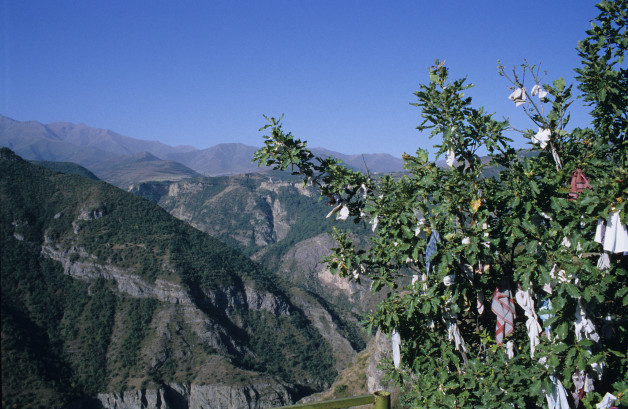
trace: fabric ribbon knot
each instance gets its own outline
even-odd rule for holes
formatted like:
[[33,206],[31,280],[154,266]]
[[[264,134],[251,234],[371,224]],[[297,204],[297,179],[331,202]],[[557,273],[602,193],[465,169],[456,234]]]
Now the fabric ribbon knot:
[[492,312],[497,316],[496,329],[496,340],[498,345],[502,344],[505,337],[507,337],[514,329],[513,325],[515,317],[516,317],[515,308],[511,292],[507,284],[505,286],[503,282],[495,290],[492,300]]

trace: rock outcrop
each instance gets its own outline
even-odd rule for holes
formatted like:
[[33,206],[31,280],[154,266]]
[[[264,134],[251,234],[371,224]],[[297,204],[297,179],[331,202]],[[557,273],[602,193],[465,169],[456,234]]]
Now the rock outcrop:
[[68,249],[61,249],[48,242],[40,248],[42,255],[56,261],[60,262],[64,269],[64,273],[75,278],[86,279],[102,278],[108,280],[115,280],[119,291],[134,297],[143,298],[154,298],[164,302],[178,304],[191,304],[192,302],[188,294],[182,286],[162,279],[156,279],[154,283],[150,283],[135,275],[132,271],[111,265],[96,263],[96,257],[89,255],[83,248],[72,247]]
[[383,358],[391,356],[392,346],[392,341],[385,336],[382,332],[378,330],[374,340],[372,340],[368,348],[371,352],[368,357],[368,364],[366,372],[366,381],[369,394],[380,390],[384,390],[387,386],[383,379],[385,374],[384,370],[378,369],[378,365]]
[[[120,292],[139,298],[154,298],[163,302],[177,304],[191,305],[192,301],[186,288],[182,285],[158,278],[151,283],[134,274],[132,270],[104,264],[97,263],[96,257],[88,254],[84,249],[75,247],[63,250],[48,243],[41,248],[42,255],[61,263],[64,269],[64,273],[75,278],[84,279],[102,278],[115,281]],[[290,307],[286,300],[282,300],[274,294],[268,292],[255,290],[252,286],[246,284],[243,288],[235,287],[224,287],[205,294],[206,298],[204,302],[208,303],[210,308],[220,311],[227,311],[231,309],[246,308],[257,311],[267,311],[276,316],[289,315]]]
[[290,404],[293,400],[287,386],[278,382],[266,381],[241,386],[218,384],[197,385],[191,384],[167,384],[157,389],[142,389],[113,393],[102,393],[97,395],[96,399],[103,409],[208,409],[212,408],[221,409],[262,409]]

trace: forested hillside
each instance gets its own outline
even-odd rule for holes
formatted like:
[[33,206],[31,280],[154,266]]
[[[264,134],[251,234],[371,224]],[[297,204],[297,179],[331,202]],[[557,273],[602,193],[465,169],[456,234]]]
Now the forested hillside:
[[138,390],[153,391],[174,406],[195,399],[220,399],[224,394],[255,402],[262,407],[288,403],[301,396],[328,386],[335,376],[332,347],[292,301],[277,277],[234,249],[175,218],[151,202],[122,191],[110,185],[79,176],[62,174],[28,163],[5,148],[1,152],[0,168],[2,295],[2,407],[53,407],[89,397],[107,407],[138,396]]

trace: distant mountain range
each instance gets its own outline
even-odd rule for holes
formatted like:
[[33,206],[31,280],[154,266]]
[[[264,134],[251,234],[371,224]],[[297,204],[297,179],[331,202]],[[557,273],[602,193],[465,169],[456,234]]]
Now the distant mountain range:
[[[259,167],[251,161],[253,153],[259,148],[238,143],[224,143],[203,150],[188,146],[170,146],[160,142],[143,140],[121,135],[110,130],[94,128],[83,124],[64,123],[60,122],[45,124],[35,121],[19,121],[0,115],[0,147],[7,147],[25,159],[39,161],[74,162],[90,170],[100,178],[118,186],[127,188],[129,182],[141,182],[147,180],[160,180],[175,181],[198,176],[217,176],[260,172],[268,169]],[[350,167],[375,173],[400,172],[404,161],[389,154],[346,155],[321,148],[312,148],[314,154],[325,157],[330,156],[341,159]]]

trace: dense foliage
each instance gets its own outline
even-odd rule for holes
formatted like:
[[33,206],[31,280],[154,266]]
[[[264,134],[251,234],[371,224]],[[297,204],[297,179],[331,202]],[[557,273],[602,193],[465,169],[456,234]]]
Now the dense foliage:
[[[438,60],[429,70],[430,82],[415,93],[422,120],[418,128],[441,138],[437,156],[446,155],[448,167],[438,167],[423,149],[403,156],[408,174],[402,178],[383,177],[378,179],[344,167],[337,160],[314,157],[306,143],[283,131],[280,119],[268,118],[270,133],[255,158],[259,163],[305,176],[304,183],[312,183],[335,203],[336,218],[362,220],[370,223],[374,232],[369,249],[357,249],[345,231],[333,231],[338,244],[326,262],[339,274],[355,281],[366,276],[373,280],[373,291],[388,287],[394,290],[367,319],[369,324],[393,335],[393,345],[400,343],[400,362],[388,363],[391,377],[404,386],[403,398],[409,407],[465,407],[492,408],[566,405],[593,407],[609,392],[623,404],[628,404],[628,360],[626,356],[628,299],[626,249],[596,242],[596,234],[604,224],[608,235],[627,226],[628,166],[628,72],[624,61],[628,40],[628,1],[600,2],[600,13],[586,39],[578,45],[583,67],[578,69],[579,88],[592,108],[593,128],[567,130],[572,91],[562,78],[547,83],[537,66],[526,63],[508,73],[500,64],[500,74],[512,83],[510,98],[536,127],[521,134],[531,142],[531,154],[519,155],[504,134],[510,125],[473,106],[464,91],[472,86],[464,79],[450,80],[446,65]],[[493,178],[482,177],[488,165],[500,170]],[[491,162],[483,163],[478,153],[487,150]]]
[[108,381],[106,361],[106,355],[111,336],[114,312],[118,302],[105,280],[97,280],[91,285],[65,276],[59,264],[39,256],[29,244],[17,242],[5,233],[3,228],[1,258],[2,278],[2,407],[52,407],[87,394],[93,394],[106,389]]
[[[296,382],[305,375],[312,375],[311,384],[301,392],[306,395],[330,386],[337,374],[334,368],[333,357],[323,338],[310,324],[304,313],[296,310],[290,316],[280,317],[271,317],[269,313],[251,311],[247,313],[250,326],[246,327],[247,333],[246,338],[243,343],[250,347],[254,354],[245,355],[243,363],[248,368],[273,374],[291,382]],[[290,366],[284,363],[291,362]]]

